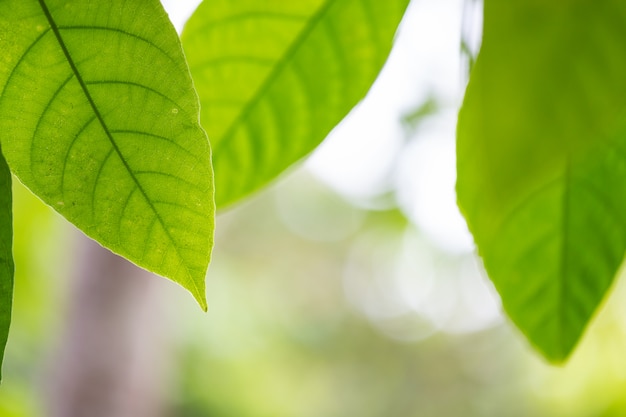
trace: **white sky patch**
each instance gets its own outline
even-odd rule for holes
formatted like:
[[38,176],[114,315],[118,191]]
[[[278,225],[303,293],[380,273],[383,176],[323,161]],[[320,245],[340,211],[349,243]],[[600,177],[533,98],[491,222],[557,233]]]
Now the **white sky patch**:
[[181,33],[185,23],[201,2],[201,0],[161,0],[161,2],[169,16],[177,31]]
[[401,156],[396,180],[400,207],[417,226],[442,250],[452,253],[468,253],[474,250],[473,239],[457,206],[455,188],[456,177],[455,130],[456,112],[448,111],[430,119],[418,131],[417,136]]
[[400,148],[402,141],[402,131],[397,119],[397,115],[388,111],[381,111],[380,104],[384,102],[373,99],[366,101],[359,105],[346,121],[335,128],[329,139],[320,146],[307,162],[307,166],[313,174],[338,192],[350,198],[358,200],[378,195],[388,189],[388,175],[394,164],[396,155]]

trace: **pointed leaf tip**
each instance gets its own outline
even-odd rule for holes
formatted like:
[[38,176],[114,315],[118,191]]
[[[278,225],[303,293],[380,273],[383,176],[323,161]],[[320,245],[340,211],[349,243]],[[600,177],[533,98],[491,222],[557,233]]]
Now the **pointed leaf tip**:
[[10,36],[0,36],[0,47],[4,57],[0,63],[0,141],[8,163],[12,170],[28,188],[96,241],[139,266],[171,279],[188,289],[205,310],[205,296],[194,287],[204,288],[205,275],[210,258],[214,225],[214,202],[213,179],[208,138],[199,124],[199,106],[177,33],[158,0],[129,1],[121,0],[68,1],[54,0],[8,0],[0,2],[0,27],[10,28]]
[[534,346],[552,363],[563,363],[576,346],[612,283],[626,252],[626,195],[623,191],[626,180],[626,118],[623,113],[626,103],[625,55],[621,52],[626,41],[626,2],[615,0],[590,5],[586,2],[553,3],[540,1],[509,1],[485,0],[483,45],[471,77],[459,117],[457,143],[458,201],[470,227],[487,271],[501,296],[506,312]]
[[195,286],[193,291],[192,294],[195,299],[203,311],[206,312],[208,311],[208,307],[206,294],[206,290],[205,285],[201,285],[203,286]]

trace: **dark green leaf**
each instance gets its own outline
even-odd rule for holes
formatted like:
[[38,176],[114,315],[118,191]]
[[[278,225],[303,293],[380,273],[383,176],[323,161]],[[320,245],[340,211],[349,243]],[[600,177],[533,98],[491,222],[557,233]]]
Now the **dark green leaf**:
[[4,157],[0,153],[0,381],[1,379],[1,365],[8,336],[11,319],[11,313],[13,293],[13,281],[14,269],[12,251],[12,200],[11,175],[5,161]]
[[177,35],[158,0],[5,0],[0,3],[0,127],[2,146],[9,166],[25,185],[87,234],[105,246],[145,268],[170,278],[187,288],[205,309],[204,281],[212,244],[214,208],[209,146],[206,136],[198,122],[198,103]]
[[551,361],[562,361],[570,354],[612,282],[626,250],[626,60],[626,3],[616,0],[593,2],[574,0],[551,2],[532,0],[499,1],[487,0],[485,4],[485,22],[483,46],[470,80],[458,127],[458,198],[488,272],[502,298],[504,307],[511,318],[537,348]]
[[256,1],[213,0],[202,3],[186,26],[183,35],[183,44],[202,104],[202,121],[208,132],[213,147],[216,176],[216,200],[219,208],[260,188],[292,164],[313,150],[365,94],[375,79],[389,53],[395,31],[409,0],[308,0],[288,1],[278,0]]

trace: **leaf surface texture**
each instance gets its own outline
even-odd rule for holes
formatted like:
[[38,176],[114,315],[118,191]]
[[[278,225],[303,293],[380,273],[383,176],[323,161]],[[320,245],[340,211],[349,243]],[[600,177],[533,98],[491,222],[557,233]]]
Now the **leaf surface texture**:
[[5,0],[0,3],[0,121],[1,143],[10,168],[28,188],[87,234],[108,248],[147,269],[169,278],[186,287],[205,309],[204,279],[211,252],[214,218],[213,185],[208,140],[198,121],[199,107],[177,34],[158,0]]
[[555,2],[486,0],[483,46],[471,76],[458,126],[458,198],[488,272],[500,294],[507,313],[532,343],[551,361],[561,362],[571,353],[611,284],[623,259],[626,248],[626,60],[626,3],[614,0],[594,3],[575,0]]
[[182,36],[184,48],[201,102],[201,119],[208,132],[214,152],[217,206],[222,207],[257,190],[314,149],[368,91],[388,56],[396,30],[409,0],[301,0],[297,1],[211,0],[202,3],[188,22]]

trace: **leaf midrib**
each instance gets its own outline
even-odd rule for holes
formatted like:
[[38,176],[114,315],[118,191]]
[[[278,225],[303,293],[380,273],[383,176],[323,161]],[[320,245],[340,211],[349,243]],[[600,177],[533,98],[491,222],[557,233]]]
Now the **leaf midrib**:
[[215,143],[213,149],[214,153],[224,146],[228,147],[231,141],[227,139],[233,136],[241,122],[245,119],[266,93],[273,84],[282,71],[295,55],[300,47],[306,40],[326,14],[331,7],[338,0],[327,0],[309,20],[285,52],[280,60],[276,64],[252,97],[246,104],[231,124],[220,140]]
[[[152,203],[144,189],[134,174],[123,155],[112,135],[88,89],[61,35],[59,28],[54,19],[44,0],[38,0],[41,8],[56,38],[58,43],[64,54],[68,63],[93,111],[108,139],[132,180],[144,198],[156,217],[171,243],[182,265],[189,283],[194,287],[197,295],[201,295],[201,291],[184,262],[184,259],[180,253],[170,232],[161,216]],[[203,309],[206,310],[206,306],[205,302],[199,300]]]
[[557,281],[558,289],[558,299],[559,311],[557,315],[557,330],[559,341],[557,342],[560,349],[558,354],[561,359],[566,354],[568,350],[565,345],[564,332],[564,323],[566,319],[564,312],[564,306],[566,306],[566,293],[565,289],[568,271],[568,261],[569,255],[568,250],[570,210],[570,194],[571,172],[570,173],[571,158],[568,153],[565,158],[565,163],[563,181],[563,185],[561,235],[562,242],[560,264],[559,271],[560,275]]

